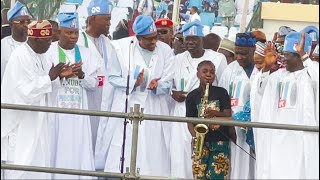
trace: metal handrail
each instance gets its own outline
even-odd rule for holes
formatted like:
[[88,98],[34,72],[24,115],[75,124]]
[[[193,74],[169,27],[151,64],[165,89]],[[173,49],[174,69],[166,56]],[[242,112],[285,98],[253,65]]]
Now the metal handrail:
[[28,171],[42,172],[51,173],[66,174],[88,176],[106,177],[126,179],[171,179],[166,177],[142,176],[138,174],[136,166],[138,138],[139,124],[140,121],[145,120],[172,121],[177,122],[204,123],[209,123],[227,126],[242,126],[262,128],[284,129],[289,130],[294,130],[315,132],[319,132],[319,127],[283,124],[261,123],[243,122],[231,121],[226,121],[226,119],[221,118],[209,119],[191,118],[168,116],[163,116],[151,115],[143,114],[143,110],[141,109],[139,104],[135,104],[133,108],[130,107],[131,113],[122,113],[102,111],[81,110],[77,109],[69,109],[50,107],[37,106],[33,106],[10,104],[5,104],[1,103],[1,108],[4,109],[21,110],[36,111],[54,113],[64,113],[82,115],[102,116],[107,117],[113,117],[128,118],[133,122],[131,155],[130,164],[130,171],[126,173],[114,173],[91,171],[71,169],[53,168],[46,167],[28,166],[19,165],[3,164],[1,162],[1,169],[6,169]]
[[[284,129],[285,130],[306,131],[315,132],[319,132],[319,126],[306,126],[302,125],[282,124],[269,123],[251,122],[240,122],[231,120],[226,122],[226,118],[203,119],[197,118],[184,117],[168,116],[152,115],[146,114],[142,114],[140,120],[145,120],[168,121],[182,122],[195,123],[201,123],[214,124],[226,126],[241,126],[259,128]],[[133,118],[133,113],[123,113],[119,112],[99,111],[85,110],[75,109],[69,109],[52,107],[36,106],[19,105],[13,104],[7,104],[1,103],[1,109],[23,110],[34,111],[48,112],[55,113],[63,113],[68,114],[87,115],[96,116],[111,117],[126,118],[130,119]]]
[[53,173],[61,174],[76,175],[86,176],[101,177],[115,178],[126,179],[134,179],[138,178],[144,180],[151,179],[155,180],[166,179],[170,179],[166,177],[148,176],[139,175],[137,176],[132,176],[128,173],[118,173],[102,172],[98,171],[80,170],[73,169],[57,168],[46,167],[34,166],[17,165],[11,164],[7,164],[1,163],[1,169],[13,170],[28,171],[34,172]]

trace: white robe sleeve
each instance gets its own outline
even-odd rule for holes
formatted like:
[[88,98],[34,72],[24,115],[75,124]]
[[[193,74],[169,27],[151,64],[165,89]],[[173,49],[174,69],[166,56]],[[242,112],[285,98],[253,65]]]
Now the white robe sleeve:
[[[122,72],[122,69],[118,58],[114,59],[112,59],[109,64],[108,70],[108,79],[110,83],[110,84],[116,88],[123,89],[121,90],[126,91],[127,85],[127,77],[123,77],[124,72]],[[131,92],[133,91],[136,80],[135,80],[133,75],[130,75],[129,84],[129,92]]]
[[88,59],[83,60],[83,64],[84,62],[82,69],[85,74],[85,75],[84,79],[81,79],[81,86],[88,90],[95,90],[95,89],[98,85],[98,80],[97,78],[99,69],[103,68],[102,67],[102,60],[99,60],[100,57],[96,56],[92,53],[86,49],[82,49],[82,51],[87,55],[84,57]]
[[[28,63],[20,56],[16,54],[12,54],[11,58],[10,56],[9,62],[12,61],[16,61],[13,59],[16,59],[17,63],[12,63],[9,69],[11,72],[9,73],[16,73],[16,76],[22,76],[18,79],[15,79],[18,81],[17,84],[16,90],[20,95],[23,100],[24,98],[24,103],[30,105],[35,103],[33,102],[37,102],[40,101],[44,94],[48,93],[52,91],[51,81],[49,75],[42,75],[42,76],[38,74],[34,71],[34,64]],[[18,70],[14,70],[15,65],[16,66],[21,66]]]
[[[305,131],[303,132],[304,144],[304,155],[305,159],[304,164],[305,162],[306,179],[319,179],[319,170],[318,172],[319,166],[319,137],[318,133]],[[320,122],[316,122],[315,109],[314,110],[315,104],[314,94],[313,87],[311,81],[303,81],[305,82],[301,82],[301,87],[303,88],[302,93],[303,91],[303,108],[300,113],[303,113],[303,117],[304,125],[315,126]]]
[[164,66],[164,70],[161,78],[158,82],[158,86],[153,92],[154,94],[159,95],[165,94],[169,94],[172,84],[173,74],[175,73],[172,71],[173,63],[174,65],[173,58],[173,54],[171,50],[172,49],[168,49],[166,53],[164,53],[165,55],[164,59],[165,63]]
[[220,61],[219,67],[218,68],[216,67],[217,68],[216,71],[217,80],[219,80],[221,78],[224,71],[227,67],[228,66],[226,58],[224,55],[220,55],[219,57]]

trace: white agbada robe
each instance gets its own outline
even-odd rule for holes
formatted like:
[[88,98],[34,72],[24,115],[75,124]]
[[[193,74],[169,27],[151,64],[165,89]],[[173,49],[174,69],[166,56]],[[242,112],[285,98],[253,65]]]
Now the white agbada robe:
[[[168,45],[162,42],[158,41],[152,55],[148,66],[144,59],[144,55],[140,51],[139,43],[135,36],[113,41],[119,61],[115,62],[113,60],[110,67],[112,70],[108,80],[115,86],[114,97],[117,101],[114,101],[111,107],[111,112],[125,112],[125,107],[126,89],[129,59],[130,53],[130,72],[129,99],[128,108],[134,106],[134,104],[140,104],[146,114],[169,115],[169,111],[167,103],[167,97],[171,84],[172,74],[171,70],[173,62],[169,60],[172,55],[172,51]],[[165,176],[170,176],[169,157],[169,147],[170,127],[167,122],[153,121],[142,121],[139,127],[137,163],[137,168],[140,168],[140,175]],[[123,134],[123,124],[124,120],[119,118],[109,118],[108,125],[104,135],[106,137],[110,137],[104,143],[108,148],[104,171],[108,172],[120,172],[120,162]],[[144,68],[145,83],[143,83],[146,87],[152,79],[162,77],[158,82],[157,92],[144,89],[142,85],[133,90],[137,74]],[[130,166],[131,147],[132,135],[132,124],[128,123],[127,130],[125,152],[125,168]]]
[[[1,87],[1,103],[40,106],[47,106],[47,93],[51,92],[52,88],[50,77],[44,68],[47,62],[47,58],[45,54],[36,54],[26,42],[13,51],[8,63],[6,69]],[[48,135],[49,130],[47,122],[47,113],[42,112],[24,111],[16,111],[1,109],[1,144],[6,140],[8,135],[16,128],[15,145],[13,155],[13,164],[20,165],[27,165],[49,167],[50,165],[50,143]],[[7,174],[5,171],[5,179],[50,179],[52,174],[46,173],[40,173],[24,171],[9,171]],[[1,152],[5,147],[1,146]]]
[[[88,47],[92,54],[98,57],[100,62],[102,65],[100,69],[98,70],[97,77],[99,81],[98,87],[86,92],[89,100],[88,103],[89,110],[97,110],[110,111],[110,107],[112,102],[114,88],[107,80],[107,73],[106,69],[108,68],[109,61],[117,58],[113,47],[111,43],[110,39],[103,35],[98,38],[94,38],[85,33],[85,38],[82,31],[80,32],[79,37],[77,44],[84,46],[86,46],[85,41],[87,38]],[[103,157],[105,153],[105,148],[101,145],[103,140],[99,135],[104,128],[98,130],[101,118],[101,124],[106,125],[107,121],[105,117],[90,116],[92,135],[93,148],[95,156],[95,161],[96,169],[104,169],[104,164]],[[91,61],[97,61],[96,59]]]
[[[94,159],[92,145],[91,125],[89,116],[76,115],[70,114],[50,114],[50,123],[52,124],[54,131],[52,132],[53,148],[53,167],[84,170],[95,170],[94,163]],[[82,70],[85,74],[85,78],[81,79],[74,77],[62,80],[58,79],[53,82],[53,91],[49,95],[49,106],[63,108],[84,109],[88,109],[87,91],[95,88],[98,84],[97,73],[102,64],[98,57],[93,54],[86,48],[82,46],[78,46],[79,48],[82,64]],[[50,55],[50,63],[55,65],[59,63],[59,46],[57,42],[51,44],[48,54]],[[75,64],[75,48],[67,50],[61,48],[66,56],[66,63]],[[55,174],[54,179],[84,178],[82,176],[59,174]]]
[[15,49],[19,46],[23,44],[25,42],[19,42],[13,39],[12,36],[7,36],[1,40],[1,83],[3,78],[3,77],[6,66],[13,51]]
[[[232,113],[234,114],[238,112],[243,110],[243,106],[249,99],[250,92],[251,86],[251,82],[254,78],[258,71],[255,66],[249,78],[244,70],[237,61],[233,61],[233,62],[229,64],[223,73],[222,77],[219,80],[219,86],[225,88],[228,92],[231,99],[231,105]],[[245,152],[233,143],[230,144],[231,154],[231,168],[230,179],[250,179],[254,178],[254,172],[255,160],[246,153],[250,153],[250,148],[246,141],[246,137],[240,127],[235,127],[237,138],[237,145],[244,149],[247,152]]]
[[304,67],[308,70],[308,74],[309,74],[312,80],[313,88],[314,88],[316,104],[315,102],[316,117],[316,121],[318,126],[319,126],[319,63],[315,61],[313,61],[309,58],[303,62]]
[[[204,55],[199,58],[192,58],[188,50],[183,53],[176,55],[174,59],[174,65],[172,71],[174,72],[173,81],[173,90],[189,92],[199,87],[200,83],[196,75],[197,71],[197,67],[199,63],[205,60],[209,60],[212,61],[216,68],[216,75],[217,77],[214,83],[217,86],[217,81],[221,76],[224,70],[227,66],[227,62],[225,56],[212,50],[207,50],[206,48]],[[191,147],[191,142],[192,138],[189,131],[186,123],[171,122],[172,129],[171,134],[170,147],[171,175],[172,177],[187,178],[193,178],[192,170]],[[186,117],[186,107],[185,102],[178,102],[174,101],[173,110],[172,116]]]
[[[3,77],[6,67],[6,66],[13,51],[15,49],[19,46],[23,44],[25,42],[19,42],[13,39],[11,34],[11,36],[4,37],[1,41],[1,84],[2,82]],[[3,161],[10,162],[8,163],[12,162],[14,157],[13,158],[16,137],[16,133],[17,129],[13,129],[9,134],[8,133],[7,140],[3,141],[3,144],[1,144],[1,147],[3,147],[1,151],[1,160]]]
[[[319,179],[319,137],[318,133],[311,132],[295,131],[267,129],[258,129],[258,140],[257,154],[259,158],[257,160],[257,170],[256,174],[258,179]],[[306,69],[299,70],[291,73],[283,69],[281,69],[270,75],[268,82],[263,95],[259,120],[260,122],[286,124],[316,126],[315,113],[314,109],[315,105],[314,92],[311,78]]]

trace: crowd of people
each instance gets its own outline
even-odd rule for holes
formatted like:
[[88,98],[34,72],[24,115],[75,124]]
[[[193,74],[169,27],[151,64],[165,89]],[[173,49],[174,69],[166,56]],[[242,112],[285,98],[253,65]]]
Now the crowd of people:
[[[139,104],[146,114],[182,117],[198,117],[212,119],[218,118],[227,121],[253,122],[319,126],[319,29],[310,25],[299,32],[283,25],[271,40],[267,40],[265,34],[260,31],[237,33],[234,41],[221,37],[215,33],[204,34],[204,27],[198,18],[186,23],[177,32],[172,21],[166,17],[154,19],[149,15],[143,15],[143,8],[139,10],[140,15],[135,18],[131,28],[135,35],[130,36],[128,25],[126,35],[113,40],[109,36],[111,13],[110,2],[106,0],[91,0],[88,9],[87,28],[80,31],[77,12],[60,12],[57,16],[57,22],[45,20],[32,20],[25,6],[18,1],[6,14],[11,28],[11,34],[1,40],[1,103],[118,112],[127,112],[135,104]],[[137,157],[137,166],[141,175],[181,178],[220,179],[319,179],[319,134],[313,132],[281,130],[207,124],[208,132],[205,136],[201,153],[195,158],[191,144],[197,136],[195,129],[196,123],[186,123],[155,121],[142,121],[139,127]],[[110,172],[120,172],[121,160],[125,167],[130,167],[132,124],[127,123],[124,131],[124,118],[86,116],[72,114],[50,113],[31,111],[17,111],[1,109],[1,162],[11,164]],[[80,179],[89,177],[74,175],[42,173],[27,171],[1,170],[1,179]],[[122,141],[126,131],[126,142]]]

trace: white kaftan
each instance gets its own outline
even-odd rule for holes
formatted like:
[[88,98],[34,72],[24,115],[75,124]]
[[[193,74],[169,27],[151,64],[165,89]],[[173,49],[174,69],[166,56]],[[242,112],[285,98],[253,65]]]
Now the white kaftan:
[[[47,93],[51,92],[52,86],[50,78],[44,67],[46,66],[47,58],[45,54],[36,54],[26,42],[13,51],[8,63],[6,69],[1,87],[1,103],[5,103],[25,105],[42,106],[47,106]],[[47,122],[47,113],[41,112],[8,110],[2,109],[1,112],[1,144],[7,140],[7,136],[14,130],[16,129],[15,143],[12,162],[13,164],[49,167],[50,165],[50,143],[48,135],[49,130]],[[6,179],[50,179],[52,174],[22,171],[10,171],[4,175]],[[1,146],[1,152],[5,147]]]
[[[168,105],[166,100],[171,86],[172,73],[171,70],[172,62],[170,58],[172,51],[168,45],[158,41],[156,45],[156,49],[153,51],[150,59],[144,59],[145,54],[141,53],[141,48],[135,36],[114,41],[115,47],[119,61],[112,61],[110,68],[109,81],[115,87],[114,98],[118,101],[114,101],[111,107],[111,111],[116,112],[125,112],[125,107],[126,89],[129,59],[130,56],[130,64],[129,107],[133,107],[134,104],[140,104],[144,109],[144,113],[160,115],[169,115]],[[168,150],[170,133],[168,123],[157,121],[143,121],[139,127],[138,149],[137,162],[137,168],[140,168],[140,174],[144,175],[163,176],[169,176],[169,154]],[[123,134],[123,119],[117,118],[109,118],[108,125],[104,135],[106,137],[110,137],[103,143],[108,147],[107,156],[105,164],[105,171],[110,172],[119,172],[121,151]],[[131,151],[132,129],[132,125],[128,123],[127,128],[127,132],[125,152],[125,167],[129,167]],[[144,82],[140,87],[133,88],[137,78],[137,74],[144,68]],[[157,89],[152,91],[145,88],[153,78],[160,78]]]
[[[237,61],[234,61],[228,65],[219,81],[219,86],[225,88],[228,92],[231,99],[231,108],[233,114],[243,110],[243,106],[249,99],[250,92],[251,86],[251,82],[254,78],[258,71],[255,66],[249,78],[244,70]],[[237,146],[232,142],[230,147],[231,151],[231,168],[230,179],[252,179],[254,176],[254,170],[255,164],[254,159],[246,153],[250,153],[250,148],[246,141],[246,137],[240,127],[235,127],[236,132],[237,136]],[[240,146],[241,148],[237,147]],[[243,148],[244,150],[240,149]]]
[[[259,179],[319,179],[319,133],[309,132],[267,129],[258,129],[258,134],[257,155],[257,166],[256,177]],[[314,91],[311,78],[306,68],[290,73],[283,68],[270,75],[270,76],[263,95],[259,120],[260,122],[286,124],[316,126],[317,124],[315,117],[315,106]]]
[[[90,61],[97,61],[102,64],[101,68],[98,71],[96,78],[99,80],[98,87],[87,91],[88,100],[88,104],[89,110],[97,110],[110,111],[110,106],[112,102],[114,88],[107,80],[107,69],[110,61],[117,58],[113,47],[111,43],[110,39],[103,35],[98,38],[94,38],[90,36],[84,32],[80,32],[79,37],[77,44],[87,47],[98,59],[93,59]],[[107,125],[107,118],[103,117],[94,116],[90,116],[92,135],[93,148],[95,156],[95,161],[96,169],[100,169],[100,170],[104,168],[104,163],[103,159],[105,159],[105,148],[101,146],[102,137],[98,137],[100,133],[104,129],[98,129],[101,118],[101,124]]]
[[[91,127],[89,116],[84,116],[69,114],[50,114],[50,122],[53,126],[52,137],[53,145],[52,143],[53,155],[53,167],[60,168],[64,168],[84,170],[95,170],[93,152],[92,148]],[[60,80],[58,77],[53,84],[53,91],[49,95],[49,106],[63,108],[84,109],[88,109],[87,91],[95,88],[98,83],[96,76],[98,70],[103,65],[98,61],[99,57],[93,55],[86,47],[78,46],[81,57],[82,64],[82,70],[85,74],[85,78],[83,80],[76,77]],[[75,57],[75,48],[68,50],[60,48],[57,42],[51,44],[48,54],[50,55],[50,63],[55,65],[59,63],[59,48],[65,53],[66,63],[74,64],[76,62]],[[84,178],[80,176],[60,174],[55,174],[54,179],[65,179],[69,178],[73,179],[78,178]]]
[[[214,83],[216,85],[224,70],[227,66],[227,62],[225,56],[212,50],[208,50],[206,49],[203,56],[199,58],[192,58],[188,51],[177,55],[174,59],[174,63],[173,70],[174,74],[173,79],[173,90],[189,92],[199,87],[200,82],[196,74],[198,64],[204,60],[208,60],[212,61],[215,66],[216,70],[216,79]],[[171,125],[172,127],[170,144],[171,168],[171,177],[188,178],[193,178],[192,170],[191,149],[191,136],[186,123],[182,123],[172,122]],[[172,115],[175,116],[186,117],[186,109],[185,102],[174,102],[174,107]]]

